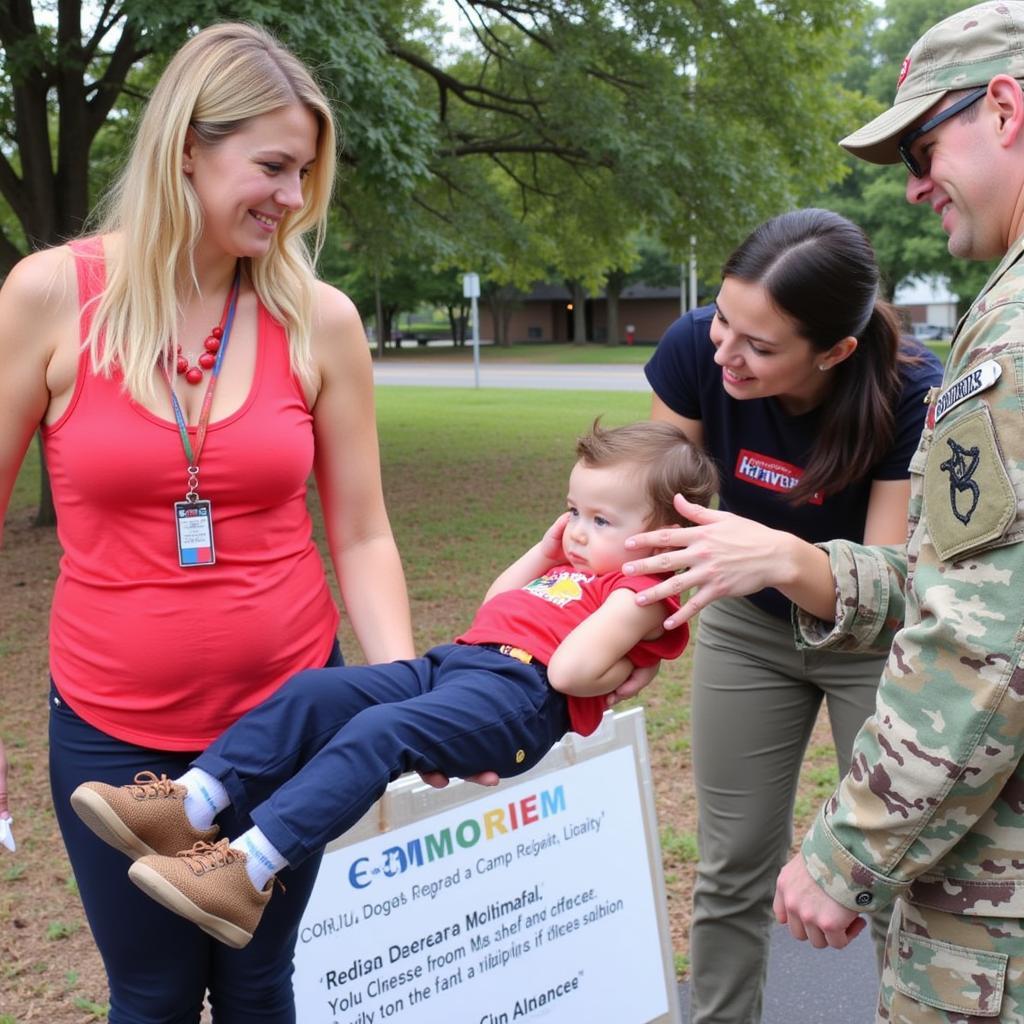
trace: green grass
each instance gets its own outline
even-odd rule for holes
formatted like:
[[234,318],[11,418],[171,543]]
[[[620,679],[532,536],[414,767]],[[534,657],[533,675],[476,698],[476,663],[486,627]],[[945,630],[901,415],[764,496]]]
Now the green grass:
[[696,863],[699,856],[698,844],[696,835],[690,832],[681,832],[671,827],[667,827],[661,831],[660,842],[663,854],[666,858],[679,863]]
[[47,939],[51,941],[57,941],[68,938],[77,932],[80,926],[77,922],[69,923],[61,921],[54,921],[47,926],[46,933]]
[[414,612],[418,647],[446,641],[466,626],[489,584],[502,569],[536,541],[564,507],[567,478],[573,464],[575,438],[589,428],[596,414],[612,425],[645,418],[649,405],[645,394],[616,392],[556,392],[496,389],[483,390],[382,387],[377,390],[378,418],[386,499],[405,568]]
[[[510,346],[480,345],[481,362],[518,361],[543,364],[645,364],[654,351],[654,345],[614,346],[593,342],[578,346],[570,343],[541,342],[516,344]],[[429,359],[433,361],[472,361],[472,344],[460,348],[432,345],[420,346],[408,340],[399,348],[387,347],[384,358],[387,362],[404,359]]]
[[36,508],[39,502],[40,474],[40,466],[38,442],[38,438],[34,438],[29,449],[11,495],[9,511],[15,513]]

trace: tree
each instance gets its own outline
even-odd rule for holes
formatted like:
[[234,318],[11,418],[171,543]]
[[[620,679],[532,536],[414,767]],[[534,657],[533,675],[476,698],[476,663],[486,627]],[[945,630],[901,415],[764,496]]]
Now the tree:
[[[905,201],[906,170],[901,166],[877,166],[846,156],[849,173],[841,183],[823,194],[821,202],[856,221],[871,237],[890,294],[906,277],[936,275],[946,276],[964,309],[988,278],[993,265],[954,259],[947,250],[947,236],[929,206],[912,206]],[[934,23],[962,8],[961,0],[888,0],[866,33],[856,42],[843,83],[849,88],[862,88],[870,98],[873,107],[866,118],[888,107],[894,95],[898,71],[911,45]]]
[[[700,0],[455,0],[469,36],[464,50],[448,53],[433,7],[424,0],[249,0],[243,15],[270,28],[316,69],[340,111],[345,170],[337,198],[347,245],[363,256],[374,278],[385,282],[406,250],[421,255],[425,267],[478,268],[496,287],[525,288],[537,277],[553,273],[593,288],[626,257],[632,232],[655,224],[674,256],[688,251],[693,238],[701,260],[716,261],[756,221],[821,189],[841,173],[841,157],[823,145],[849,120],[858,98],[830,81],[840,40],[859,28],[864,0],[787,0],[705,3]],[[61,0],[57,5],[10,0],[0,8],[0,196],[7,208],[0,217],[0,276],[28,249],[59,242],[81,230],[97,188],[111,173],[112,161],[92,158],[122,148],[134,110],[168,57],[196,27],[238,14],[229,0],[179,0],[171,5],[138,0]]]
[[[467,238],[481,244],[491,265],[483,269],[497,281],[525,287],[541,272],[595,287],[609,269],[621,264],[635,230],[656,227],[676,257],[689,253],[693,238],[701,261],[717,262],[754,223],[815,193],[842,174],[842,158],[830,143],[842,126],[864,109],[863,101],[831,80],[841,36],[857,29],[864,8],[860,2],[705,3],[671,0],[481,3],[458,0],[474,46],[450,63],[388,44],[434,83],[440,145],[430,163],[431,176],[418,197],[458,229],[445,243],[452,261],[465,260]],[[753,68],[772,68],[751,87]],[[488,221],[504,229],[487,233]],[[479,230],[466,232],[467,220]]]

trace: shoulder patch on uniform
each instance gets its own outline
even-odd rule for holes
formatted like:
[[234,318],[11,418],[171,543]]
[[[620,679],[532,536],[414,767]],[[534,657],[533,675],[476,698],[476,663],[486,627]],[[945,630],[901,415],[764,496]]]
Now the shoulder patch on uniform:
[[989,409],[984,404],[957,418],[935,436],[928,455],[924,476],[925,513],[931,540],[940,559],[945,561],[998,539],[1014,519],[1016,512],[1016,498],[997,445]]
[[938,423],[948,412],[961,403],[994,385],[1001,375],[1002,369],[999,363],[993,359],[989,359],[974,367],[943,390],[935,401],[934,422]]

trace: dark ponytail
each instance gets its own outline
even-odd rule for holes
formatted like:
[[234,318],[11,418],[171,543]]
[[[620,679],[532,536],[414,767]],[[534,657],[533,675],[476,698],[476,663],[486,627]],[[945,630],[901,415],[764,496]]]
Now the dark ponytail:
[[817,351],[825,352],[844,337],[855,336],[859,345],[853,354],[829,370],[833,383],[819,432],[800,483],[788,496],[796,504],[807,500],[818,491],[832,495],[866,476],[892,445],[895,429],[895,408],[901,390],[899,362],[915,358],[901,354],[899,319],[893,307],[879,298],[879,271],[872,246],[861,228],[834,212],[810,208],[785,213],[762,224],[734,251],[723,267],[722,276],[763,285],[777,309],[795,322],[799,334]]

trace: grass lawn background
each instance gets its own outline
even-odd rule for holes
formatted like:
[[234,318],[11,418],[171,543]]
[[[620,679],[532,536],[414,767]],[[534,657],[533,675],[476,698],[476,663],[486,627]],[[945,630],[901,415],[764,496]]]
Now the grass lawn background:
[[[386,497],[408,579],[418,649],[448,640],[467,624],[492,578],[536,539],[563,508],[575,437],[586,430],[599,413],[610,426],[646,417],[650,401],[646,394],[382,387],[376,393]],[[0,704],[0,733],[10,745],[12,810],[20,848],[15,858],[0,850],[0,1024],[46,1021],[55,1024],[81,1024],[106,1017],[105,980],[84,919],[50,806],[46,773],[46,619],[59,553],[53,532],[31,526],[38,489],[38,464],[34,446],[16,486],[6,524],[0,571],[0,653],[3,657],[3,700]],[[689,755],[689,700],[690,652],[664,670],[644,696],[653,766],[672,934],[680,978],[686,973],[690,895],[696,851],[695,818]],[[804,770],[797,807],[797,834],[835,783],[834,757],[825,723],[819,721]],[[354,640],[344,624],[341,639],[348,661],[360,660]],[[315,499],[311,501],[321,545],[323,536]]]

